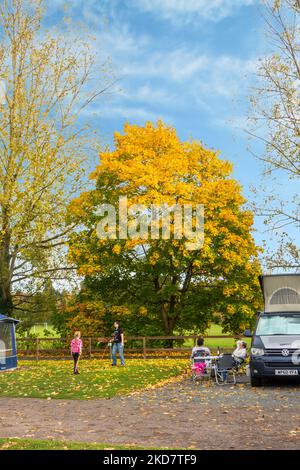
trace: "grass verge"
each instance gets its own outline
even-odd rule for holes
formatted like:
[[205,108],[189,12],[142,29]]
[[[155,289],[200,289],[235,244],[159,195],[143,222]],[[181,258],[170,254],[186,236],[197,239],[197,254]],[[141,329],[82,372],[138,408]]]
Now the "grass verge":
[[169,359],[137,360],[133,359],[127,361],[125,367],[112,367],[109,361],[101,360],[81,360],[79,366],[81,375],[72,375],[72,362],[67,360],[59,361],[19,361],[20,368],[10,372],[0,373],[0,397],[25,397],[55,399],[83,399],[110,398],[117,395],[123,395],[152,386],[158,386],[161,382],[165,383],[182,374],[190,362],[184,359]]
[[26,439],[12,438],[0,438],[0,451],[3,450],[134,450],[143,449],[142,447],[138,447],[130,445],[116,445],[93,443],[86,443],[65,441],[45,440]]

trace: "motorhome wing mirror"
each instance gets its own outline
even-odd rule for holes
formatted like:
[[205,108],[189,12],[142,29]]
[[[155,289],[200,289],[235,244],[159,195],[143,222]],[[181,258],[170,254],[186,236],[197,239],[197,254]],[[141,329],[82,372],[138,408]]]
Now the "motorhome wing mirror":
[[252,333],[251,333],[250,329],[246,329],[244,332],[244,337],[252,337]]

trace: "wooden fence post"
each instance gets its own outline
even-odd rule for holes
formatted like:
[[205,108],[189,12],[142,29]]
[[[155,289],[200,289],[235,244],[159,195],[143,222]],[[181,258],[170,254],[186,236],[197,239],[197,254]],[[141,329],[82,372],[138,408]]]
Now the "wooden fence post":
[[93,338],[89,337],[89,357],[91,360],[92,356],[92,339]]
[[36,338],[36,361],[40,360],[39,359],[39,347],[40,339],[38,338]]
[[146,359],[146,337],[143,337],[143,358]]

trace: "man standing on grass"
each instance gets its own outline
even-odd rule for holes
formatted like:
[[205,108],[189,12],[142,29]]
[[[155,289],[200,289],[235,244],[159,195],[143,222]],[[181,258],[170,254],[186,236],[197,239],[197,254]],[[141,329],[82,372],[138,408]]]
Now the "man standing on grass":
[[117,364],[117,359],[116,355],[118,351],[120,358],[121,362],[121,366],[125,366],[124,359],[124,335],[123,331],[120,326],[120,322],[115,320],[114,325],[115,329],[113,334],[112,337],[113,344],[112,351],[112,366],[116,366]]

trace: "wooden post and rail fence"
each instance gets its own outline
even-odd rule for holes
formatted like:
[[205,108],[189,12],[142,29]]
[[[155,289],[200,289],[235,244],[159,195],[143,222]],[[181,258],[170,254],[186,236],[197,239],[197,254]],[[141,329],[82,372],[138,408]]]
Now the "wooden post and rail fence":
[[[188,358],[191,352],[191,347],[196,344],[198,335],[191,335],[187,336],[132,336],[126,337],[125,346],[126,358],[141,358],[145,359],[158,358]],[[48,338],[17,338],[18,356],[24,359],[56,359],[70,357],[70,338]],[[83,337],[83,350],[82,357],[86,359],[100,358],[101,359],[108,359],[110,354],[110,349],[108,345],[109,338],[100,337]],[[212,352],[216,352],[217,348],[221,352],[231,352],[234,348],[235,340],[239,339],[239,336],[206,336],[205,341],[209,347],[209,340],[211,339],[223,341],[225,339],[233,341],[228,341],[228,347],[210,347]],[[172,344],[173,347],[166,346],[167,343]],[[188,341],[190,345],[182,345]]]

